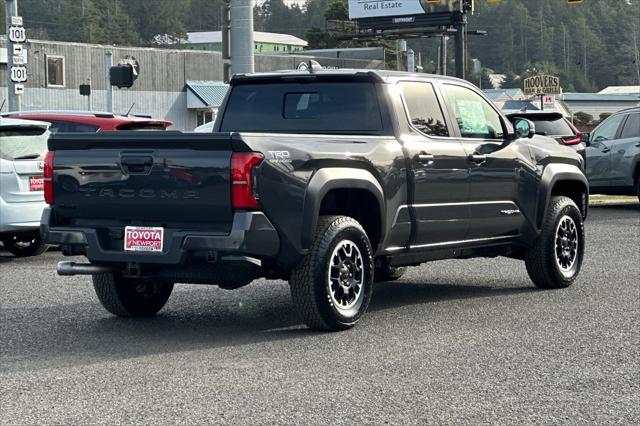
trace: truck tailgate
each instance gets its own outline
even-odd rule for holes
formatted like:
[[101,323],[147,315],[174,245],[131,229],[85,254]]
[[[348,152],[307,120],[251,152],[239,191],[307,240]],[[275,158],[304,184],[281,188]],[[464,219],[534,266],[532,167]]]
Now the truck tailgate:
[[54,170],[53,181],[56,215],[65,221],[100,220],[115,220],[124,224],[169,226],[174,223],[187,227],[191,224],[208,225],[210,230],[224,230],[230,227],[232,220],[230,193],[230,164],[232,152],[232,134],[196,134],[145,132],[109,132],[98,134],[55,134],[49,140],[49,149],[54,152]]

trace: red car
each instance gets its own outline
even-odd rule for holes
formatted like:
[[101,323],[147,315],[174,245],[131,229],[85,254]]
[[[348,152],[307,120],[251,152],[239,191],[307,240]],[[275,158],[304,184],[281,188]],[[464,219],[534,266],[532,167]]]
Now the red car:
[[121,115],[105,112],[80,112],[58,111],[26,111],[22,112],[10,112],[1,115],[7,117],[42,121],[51,123],[50,131],[53,133],[62,132],[91,132],[125,130],[165,130],[173,124],[171,121],[153,119],[149,116],[133,115]]

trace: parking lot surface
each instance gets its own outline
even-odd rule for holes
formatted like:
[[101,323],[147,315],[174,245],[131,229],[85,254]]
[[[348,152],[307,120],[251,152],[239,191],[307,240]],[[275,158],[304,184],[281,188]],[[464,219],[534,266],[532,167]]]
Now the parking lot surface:
[[227,291],[207,286],[177,286],[166,307],[153,319],[124,319],[111,316],[99,305],[88,277],[57,277],[54,264],[63,256],[56,250],[35,258],[17,259],[0,250],[0,287],[2,291],[0,322],[0,420],[2,424],[60,423],[191,423],[395,423],[550,423],[617,422],[636,425],[640,420],[640,205],[630,204],[592,208],[586,226],[588,244],[581,276],[571,289],[551,291],[537,291],[529,281],[523,262],[502,258],[434,262],[410,269],[401,282],[377,284],[369,311],[359,326],[346,332],[325,334],[309,331],[298,320],[292,306],[288,287],[285,282],[260,280],[240,290]]

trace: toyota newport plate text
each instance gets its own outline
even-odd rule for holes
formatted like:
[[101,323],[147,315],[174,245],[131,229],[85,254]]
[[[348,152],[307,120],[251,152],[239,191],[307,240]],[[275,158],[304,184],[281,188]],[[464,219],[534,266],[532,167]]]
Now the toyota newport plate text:
[[161,227],[147,227],[127,226],[125,229],[125,240],[124,247],[125,251],[137,251],[162,252],[163,246],[163,237],[164,229]]

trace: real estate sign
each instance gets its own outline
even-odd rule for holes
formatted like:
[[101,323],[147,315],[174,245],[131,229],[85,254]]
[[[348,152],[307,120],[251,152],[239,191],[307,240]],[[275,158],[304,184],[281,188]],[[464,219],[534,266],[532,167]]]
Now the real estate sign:
[[349,0],[349,19],[356,19],[393,16],[416,15],[431,13],[443,13],[463,10],[463,0]]

